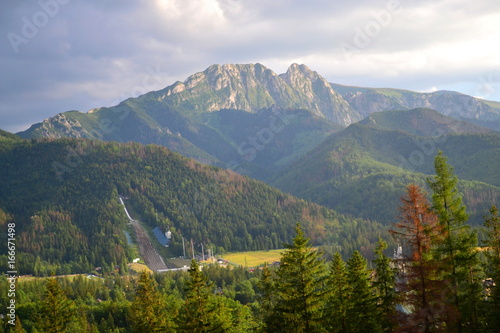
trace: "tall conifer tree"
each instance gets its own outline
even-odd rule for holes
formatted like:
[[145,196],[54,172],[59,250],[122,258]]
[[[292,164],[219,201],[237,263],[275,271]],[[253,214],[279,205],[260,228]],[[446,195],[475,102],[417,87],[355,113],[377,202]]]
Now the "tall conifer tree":
[[279,326],[279,323],[273,322],[277,319],[272,312],[276,303],[276,294],[273,277],[273,273],[267,265],[267,264],[263,266],[261,278],[258,283],[258,288],[260,292],[258,299],[260,307],[258,315],[262,321],[264,331],[267,331],[268,328],[275,327]]
[[377,302],[382,316],[381,320],[382,326],[384,332],[392,332],[396,321],[396,271],[391,259],[382,252],[387,248],[387,243],[380,238],[375,251],[376,257],[374,262],[376,266],[375,271],[375,280],[373,284],[376,290],[378,300]]
[[404,245],[407,254],[400,258],[397,287],[399,291],[401,304],[411,312],[405,316],[401,315],[399,330],[403,332],[411,331],[421,327],[423,332],[427,333],[444,329],[447,316],[453,312],[452,308],[445,306],[444,300],[446,296],[443,292],[446,284],[440,275],[440,267],[438,262],[434,259],[432,250],[441,243],[445,237],[442,233],[443,229],[439,223],[437,215],[432,212],[428,201],[419,186],[412,184],[407,187],[407,196],[401,198],[402,204],[400,208],[400,219],[395,225],[396,229],[389,232]]
[[135,298],[132,304],[129,317],[135,330],[138,332],[173,332],[175,329],[173,319],[173,314],[168,312],[166,309],[166,303],[163,295],[159,293],[156,282],[150,273],[143,271],[138,279]]
[[323,319],[326,268],[319,252],[313,249],[309,243],[309,239],[305,237],[303,232],[299,224],[296,225],[296,235],[293,240],[292,244],[285,244],[286,250],[282,255],[279,269],[277,271],[277,279],[276,283],[277,295],[276,305],[274,309],[274,313],[279,319],[280,327],[274,327],[269,331],[280,332],[303,332],[311,333],[324,331],[324,317]]
[[355,251],[352,256],[347,262],[347,280],[352,290],[350,298],[350,309],[347,314],[347,328],[345,332],[374,332],[382,332],[379,310],[378,312],[376,294],[372,282],[372,275],[370,270],[368,270],[366,260],[359,251]]
[[448,165],[446,158],[441,151],[437,155],[434,163],[436,175],[432,179],[428,179],[428,184],[432,191],[432,208],[438,216],[440,224],[446,237],[434,253],[443,265],[444,278],[449,282],[450,297],[448,301],[456,307],[459,312],[456,318],[449,316],[448,321],[449,325],[453,325],[458,332],[478,330],[477,308],[481,295],[479,264],[477,253],[477,236],[466,223],[468,219],[466,208],[462,202],[462,197],[457,188],[458,179],[453,173],[453,168]]
[[[214,294],[213,288],[213,284],[201,270],[197,262],[193,258],[189,271],[189,279],[187,283],[186,298],[184,304],[181,309],[178,320],[179,328],[184,332],[202,333],[203,332],[224,332],[231,325],[230,320],[227,315],[227,309],[223,306],[222,302],[218,302],[217,298]],[[222,320],[223,318],[229,320]]]
[[41,316],[39,322],[40,326],[44,332],[53,333],[66,332],[69,327],[76,321],[76,308],[74,302],[68,298],[56,279],[51,277],[47,282],[45,296],[40,309]]
[[347,267],[340,254],[337,251],[334,255],[329,267],[330,269],[327,281],[327,288],[328,292],[327,303],[327,307],[325,311],[328,331],[334,333],[346,332],[348,327],[347,316],[351,308],[350,297],[351,299],[352,290],[347,278]]

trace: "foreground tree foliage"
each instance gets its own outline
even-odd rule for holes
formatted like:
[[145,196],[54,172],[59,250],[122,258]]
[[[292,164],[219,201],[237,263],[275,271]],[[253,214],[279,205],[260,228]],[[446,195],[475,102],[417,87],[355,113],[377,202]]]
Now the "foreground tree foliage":
[[433,256],[432,250],[446,237],[435,213],[433,213],[423,191],[416,185],[408,185],[407,190],[407,196],[402,198],[401,214],[399,222],[395,223],[396,230],[390,230],[391,234],[399,241],[403,242],[408,254],[404,255],[397,264],[399,268],[399,281],[397,285],[400,295],[400,303],[410,310],[409,314],[401,316],[400,331],[405,332],[415,327],[421,327],[423,332],[443,331],[446,325],[446,321],[454,310],[446,306],[443,292],[447,286],[446,282],[440,275],[441,265]]
[[[420,186],[410,185],[402,199],[401,216],[390,233],[404,245],[405,251],[391,260],[384,252],[388,244],[379,240],[372,268],[359,250],[344,258],[338,253],[332,253],[329,265],[325,264],[322,254],[311,246],[300,225],[296,225],[294,238],[283,253],[279,267],[256,268],[207,266],[202,268],[193,260],[188,272],[169,272],[158,274],[122,275],[115,271],[98,278],[95,274],[46,279],[40,278],[18,279],[16,294],[16,324],[14,328],[4,317],[3,326],[5,332],[102,332],[121,333],[144,332],[314,332],[500,332],[500,216],[495,206],[485,218],[485,239],[484,256],[478,256],[474,233],[467,227],[465,209],[454,186],[454,176],[441,153],[436,159],[436,177],[430,181],[433,197],[432,206]],[[46,227],[57,232],[59,225],[69,222],[69,215],[49,212],[34,219],[38,228]],[[5,276],[0,276],[0,289],[8,291],[9,283]],[[0,306],[5,309],[10,301],[4,292],[0,297]],[[0,225],[13,218],[0,211]],[[41,260],[36,266],[41,270],[48,270]],[[73,228],[73,235],[78,235],[78,230]],[[484,257],[481,267],[477,262]]]
[[296,235],[293,240],[292,244],[285,244],[286,250],[282,255],[280,266],[276,274],[277,276],[275,284],[276,299],[272,315],[276,319],[272,321],[276,326],[267,327],[269,332],[320,332],[324,331],[324,321],[323,314],[325,303],[325,290],[326,268],[320,254],[309,245],[309,239],[305,237],[303,232],[299,224],[295,227]]
[[339,253],[335,253],[329,267],[329,273],[327,283],[328,292],[327,307],[325,311],[326,317],[326,324],[329,332],[347,332],[348,322],[347,316],[351,306],[349,297],[352,293],[352,289],[347,279],[347,267],[340,254]]
[[138,279],[136,291],[136,295],[132,304],[129,316],[134,328],[138,332],[175,332],[175,325],[173,319],[176,314],[169,310],[166,303],[165,295],[162,295],[157,289],[157,283],[151,275],[145,271],[143,271]]
[[49,279],[47,283],[44,299],[41,303],[39,322],[39,327],[45,332],[52,333],[67,332],[71,326],[75,330],[76,322],[76,308],[74,302],[68,299],[56,279]]
[[373,283],[371,271],[367,267],[367,261],[359,251],[355,251],[353,255],[347,262],[347,281],[352,290],[349,300],[350,305],[347,315],[347,328],[346,332],[382,332],[380,316],[378,309],[375,289]]
[[182,331],[198,333],[199,332],[224,332],[224,323],[220,317],[226,314],[220,312],[227,311],[218,301],[213,293],[213,287],[206,276],[200,269],[194,258],[189,269],[189,279],[187,283],[186,298],[184,303],[181,308],[178,323],[179,327]]
[[265,264],[262,270],[262,274],[257,286],[259,292],[258,303],[259,301],[258,316],[261,321],[262,321],[261,330],[265,331],[269,328],[278,327],[280,323],[275,321],[276,317],[271,313],[276,304],[277,296],[275,290],[275,284],[273,275],[273,271]]
[[[453,168],[447,164],[447,159],[440,151],[435,159],[435,168],[436,174],[433,178],[428,180],[428,184],[432,191],[432,209],[438,217],[445,239],[437,242],[434,251],[435,260],[439,261],[442,274],[441,278],[448,282],[447,313],[446,325],[458,332],[474,332],[479,330],[478,307],[481,296],[481,277],[479,269],[479,259],[477,255],[477,236],[466,223],[468,219],[466,208],[462,202],[462,197],[456,186],[458,181],[457,177],[453,173]],[[450,306],[455,307],[453,311]]]
[[[432,228],[425,224],[435,220],[424,204],[420,218],[412,220],[419,228],[402,228],[398,231],[409,231],[406,246],[412,249],[403,260],[391,260],[382,253],[386,246],[382,241],[378,248],[373,270],[368,268],[366,259],[357,251],[345,262],[339,253],[335,253],[327,271],[319,254],[307,244],[307,239],[299,228],[293,242],[283,254],[282,264],[279,268],[267,267],[250,272],[243,268],[226,268],[211,266],[202,269],[194,260],[188,272],[172,272],[153,275],[142,273],[139,277],[119,276],[100,278],[84,276],[52,279],[46,282],[42,279],[31,279],[18,283],[18,327],[5,325],[6,331],[47,332],[110,332],[117,333],[140,332],[383,332],[456,332],[456,326],[448,326],[447,306],[449,294],[433,264],[432,255]],[[498,289],[491,287],[483,299],[484,310],[477,314],[484,332],[498,332]],[[497,282],[498,259],[495,255],[499,244],[498,238],[490,237],[488,243],[489,258],[485,265],[488,275]],[[492,210],[492,216],[487,217],[488,225],[498,232],[498,213]],[[409,245],[418,229],[423,232],[422,242]],[[0,277],[0,286],[3,290],[7,287],[6,277]],[[400,270],[395,284],[393,272],[395,268]],[[1,297],[2,306],[6,306],[7,298]],[[395,293],[403,297],[395,299]]]
[[381,324],[384,332],[392,332],[396,323],[396,296],[396,273],[397,271],[392,263],[392,259],[385,255],[383,251],[387,249],[387,243],[381,239],[380,239],[375,251],[376,257],[374,261],[375,267],[375,280],[373,284],[377,294],[377,303],[381,316]]

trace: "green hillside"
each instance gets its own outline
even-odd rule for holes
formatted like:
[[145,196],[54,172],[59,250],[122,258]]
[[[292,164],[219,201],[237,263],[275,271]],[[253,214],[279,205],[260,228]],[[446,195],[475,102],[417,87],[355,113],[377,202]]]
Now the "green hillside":
[[260,110],[256,113],[250,113],[239,110],[222,110],[202,116],[204,123],[213,128],[231,145],[232,155],[219,156],[227,163],[223,166],[259,179],[265,179],[290,163],[300,158],[310,150],[317,146],[329,135],[341,129],[341,126],[321,117],[317,116],[306,110],[272,108]]
[[[453,134],[450,128],[440,126],[427,127],[426,131],[443,133],[438,137],[425,137],[413,135],[400,130],[385,130],[379,121],[376,126],[367,118],[367,125],[355,124],[340,132],[331,135],[325,142],[288,168],[283,174],[272,179],[271,184],[285,191],[310,200],[342,212],[387,223],[393,222],[397,214],[397,206],[387,204],[397,202],[406,185],[411,182],[424,186],[426,178],[434,173],[434,157],[438,150],[442,150],[447,157],[461,181],[459,186],[464,195],[464,199],[474,224],[482,223],[482,216],[491,204],[500,202],[500,175],[497,167],[500,163],[500,134]],[[426,121],[427,126],[432,122]],[[470,127],[465,128],[470,132]]]
[[499,134],[499,132],[483,127],[474,125],[470,123],[445,116],[434,110],[422,108],[407,110],[400,110],[377,112],[373,113],[358,123],[372,128],[384,130],[401,131],[418,136],[425,137],[436,137],[451,134]]
[[20,137],[16,135],[6,131],[0,129],[0,141],[8,141],[6,140],[13,141],[17,141],[21,139]]
[[[264,179],[288,163],[297,159],[320,143],[329,135],[343,127],[305,110],[273,107],[252,112],[224,109],[190,117],[157,101],[151,95],[136,99],[130,99],[113,108],[101,108],[87,114],[75,111],[64,113],[44,123],[34,126],[26,132],[19,134],[23,137],[81,137],[108,141],[150,143],[162,145],[187,157],[193,158],[203,163],[232,169],[259,179]],[[245,156],[251,151],[251,156]]]
[[119,193],[129,197],[128,203],[148,226],[172,230],[171,254],[177,256],[182,254],[182,237],[216,248],[217,252],[272,249],[282,247],[282,243],[290,239],[295,223],[301,222],[315,244],[330,244],[341,247],[343,252],[348,253],[361,246],[369,252],[379,235],[385,234],[380,224],[348,217],[330,210],[283,193],[262,183],[223,169],[206,166],[172,152],[162,146],[71,139],[18,141],[15,145],[0,145],[0,211],[0,225],[15,221],[19,270],[26,274],[38,274],[87,272],[98,266],[110,269],[117,265],[123,269],[132,256],[123,232],[127,220],[118,200]]

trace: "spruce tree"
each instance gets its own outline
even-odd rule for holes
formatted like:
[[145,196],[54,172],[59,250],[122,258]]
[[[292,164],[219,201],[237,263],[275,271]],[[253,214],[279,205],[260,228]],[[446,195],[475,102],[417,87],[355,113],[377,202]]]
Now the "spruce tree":
[[377,304],[376,294],[372,284],[372,274],[368,269],[366,260],[359,251],[355,251],[352,256],[347,262],[347,279],[348,283],[352,289],[350,300],[350,309],[347,314],[347,328],[345,332],[382,332],[380,317]]
[[449,284],[449,296],[448,303],[455,306],[458,311],[457,317],[450,315],[447,321],[450,327],[454,327],[457,332],[478,330],[477,306],[480,300],[481,294],[479,263],[477,252],[477,236],[466,223],[468,219],[466,208],[462,202],[462,197],[457,188],[458,179],[453,173],[453,168],[448,165],[446,158],[441,151],[436,156],[434,165],[436,174],[432,179],[428,179],[428,184],[432,191],[432,208],[437,215],[445,237],[442,243],[438,245],[434,255],[442,262],[443,277]]
[[206,332],[224,332],[231,323],[227,320],[222,320],[227,318],[227,310],[214,294],[213,289],[213,285],[201,270],[197,262],[193,259],[190,267],[188,271],[189,277],[187,283],[186,298],[179,314],[178,320],[178,324],[181,331],[197,333]]
[[296,235],[293,240],[292,244],[285,244],[286,249],[282,255],[279,269],[277,271],[276,287],[277,293],[276,305],[274,311],[279,327],[269,328],[269,331],[278,332],[306,332],[308,333],[324,331],[324,322],[323,313],[325,301],[325,288],[326,268],[324,262],[321,258],[321,253],[312,248],[304,234],[299,224],[295,227]]
[[330,263],[329,267],[330,269],[327,281],[327,291],[328,289],[327,306],[325,312],[328,331],[334,333],[347,332],[347,315],[350,310],[351,306],[350,300],[352,291],[347,279],[347,268],[345,263],[342,259],[341,255],[338,252],[334,254],[333,259]]
[[375,251],[376,258],[374,259],[375,267],[375,279],[373,284],[377,293],[378,302],[377,302],[381,315],[381,323],[384,332],[392,332],[396,321],[396,271],[391,259],[382,252],[387,248],[387,243],[380,238]]
[[486,242],[487,249],[486,253],[487,263],[486,272],[489,279],[487,280],[488,288],[486,303],[486,308],[487,332],[500,332],[500,216],[498,210],[495,206],[492,206],[490,210],[490,215],[485,217],[485,223],[487,239]]
[[263,326],[262,330],[266,332],[268,328],[275,327],[279,326],[279,323],[272,322],[277,318],[273,314],[273,310],[276,303],[276,294],[272,271],[271,272],[270,268],[265,264],[262,270],[262,274],[257,286],[259,290],[258,302],[260,307],[259,310],[259,317],[262,322]]
[[168,312],[166,309],[166,303],[163,295],[159,293],[156,282],[151,274],[145,271],[143,271],[138,279],[135,298],[131,306],[129,317],[133,328],[138,332],[173,332],[175,329],[173,319],[173,314]]
[[68,327],[76,320],[76,308],[74,302],[68,298],[56,279],[54,278],[50,278],[47,283],[44,298],[41,304],[40,311],[39,325],[43,332],[53,333],[66,332]]

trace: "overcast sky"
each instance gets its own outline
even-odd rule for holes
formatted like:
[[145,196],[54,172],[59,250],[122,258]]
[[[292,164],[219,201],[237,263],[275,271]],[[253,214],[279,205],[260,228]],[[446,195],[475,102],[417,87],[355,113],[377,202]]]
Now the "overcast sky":
[[261,63],[280,75],[293,63],[304,63],[331,82],[357,86],[402,88],[417,91],[452,90],[492,100],[500,101],[500,1],[488,0],[360,0],[342,1],[320,0],[25,0],[1,0],[0,29],[0,129],[17,132],[58,113],[69,110],[86,111],[95,107],[116,105],[120,100],[163,88],[217,63]]

